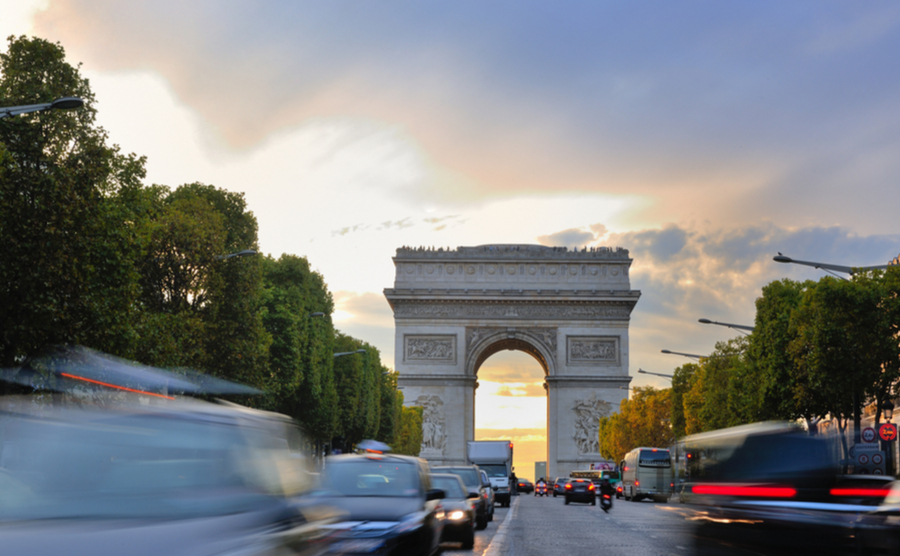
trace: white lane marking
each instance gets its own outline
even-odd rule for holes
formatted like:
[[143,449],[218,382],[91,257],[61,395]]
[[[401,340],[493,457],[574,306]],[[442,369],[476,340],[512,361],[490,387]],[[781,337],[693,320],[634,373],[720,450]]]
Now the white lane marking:
[[493,537],[483,556],[498,556],[506,545],[506,538],[508,526],[511,521],[514,517],[517,511],[519,501],[519,497],[515,497],[514,501],[509,512]]

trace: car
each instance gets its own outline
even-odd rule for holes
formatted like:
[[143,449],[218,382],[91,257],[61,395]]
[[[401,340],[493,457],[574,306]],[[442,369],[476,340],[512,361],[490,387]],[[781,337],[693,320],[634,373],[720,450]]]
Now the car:
[[481,469],[479,473],[482,479],[482,497],[487,506],[490,510],[488,513],[488,521],[491,522],[494,518],[494,508],[496,500],[494,491],[491,486],[489,478],[485,470]]
[[516,484],[517,492],[526,494],[534,492],[534,486],[529,479],[522,478],[518,478]]
[[552,487],[553,491],[553,496],[556,497],[559,495],[565,495],[565,485],[569,479],[565,477],[559,477],[554,480]]
[[146,403],[115,397],[81,396],[75,404],[70,394],[46,395],[39,397],[6,396],[0,400],[0,549],[4,556],[41,554],[108,555],[127,553],[135,556],[168,555],[176,556],[225,554],[266,555],[287,552],[308,555],[320,554],[327,549],[329,519],[339,518],[328,505],[310,496],[315,481],[308,460],[300,449],[304,442],[300,430],[285,416],[228,404],[169,396]]
[[475,539],[475,526],[477,494],[469,492],[460,478],[453,474],[436,474],[431,475],[433,487],[443,490],[445,495],[441,502],[441,510],[439,514],[443,522],[441,542],[460,542],[463,549],[473,549]]
[[584,502],[592,505],[596,505],[596,488],[594,484],[590,479],[582,478],[570,478],[564,487],[565,504],[567,505],[571,502]]
[[469,492],[479,493],[479,502],[476,507],[476,526],[478,530],[482,530],[486,528],[488,522],[493,519],[494,505],[487,502],[490,496],[486,491],[491,489],[488,483],[487,487],[483,482],[481,472],[478,466],[472,465],[467,466],[437,466],[432,468],[432,472],[437,473],[451,473],[459,476],[462,480]]
[[445,492],[432,486],[429,466],[424,459],[387,453],[369,452],[362,454],[347,454],[328,457],[322,473],[319,490],[315,493],[344,514],[343,520],[326,526],[332,533],[334,542],[330,547],[331,553],[344,554],[364,553],[379,556],[395,556],[406,555],[429,556],[438,552],[444,523],[439,516],[439,508]]
[[[688,504],[688,523],[692,524],[691,534],[696,554],[744,553],[767,554],[856,554],[862,516],[876,509],[888,492],[886,478],[867,475],[841,475],[834,440],[818,435],[811,435],[796,425],[785,423],[764,423],[731,428],[688,437],[684,440],[690,465],[681,495]],[[877,531],[877,517],[865,523]]]

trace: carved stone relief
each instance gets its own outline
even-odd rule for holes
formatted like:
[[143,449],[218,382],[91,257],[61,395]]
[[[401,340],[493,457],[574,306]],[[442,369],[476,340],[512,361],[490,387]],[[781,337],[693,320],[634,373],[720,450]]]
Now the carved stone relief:
[[446,435],[443,406],[443,402],[439,396],[435,395],[422,395],[417,398],[415,405],[423,407],[423,419],[422,424],[423,438],[420,455],[421,457],[438,456],[442,456],[446,445]]
[[573,409],[576,414],[576,418],[574,426],[574,439],[580,454],[594,454],[599,452],[599,418],[610,415],[611,405],[603,400],[598,400],[593,393],[591,398],[576,400]]
[[483,338],[503,332],[514,334],[518,332],[534,338],[546,348],[555,359],[557,348],[557,327],[534,327],[520,328],[498,327],[466,327],[466,347],[467,353],[477,345]]
[[418,362],[448,364],[455,364],[456,358],[456,335],[405,335],[404,340],[404,360],[408,362]]
[[567,361],[569,365],[618,365],[620,360],[619,347],[619,338],[614,336],[567,336]]
[[600,318],[617,319],[628,319],[634,303],[600,305],[594,304],[564,304],[483,302],[479,303],[453,302],[423,302],[400,300],[394,300],[394,315],[398,318],[520,318],[524,319],[547,318],[566,320],[583,320]]

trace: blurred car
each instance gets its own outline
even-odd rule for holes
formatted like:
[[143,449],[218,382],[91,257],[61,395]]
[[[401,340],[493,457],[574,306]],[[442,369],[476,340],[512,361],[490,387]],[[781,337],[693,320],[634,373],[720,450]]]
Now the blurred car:
[[492,509],[488,513],[488,522],[493,521],[494,517],[494,511],[493,509],[496,501],[495,497],[495,493],[491,486],[489,478],[486,472],[482,468],[479,472],[482,480],[482,498],[487,506]]
[[857,541],[856,554],[897,554],[900,550],[900,481],[890,482],[887,495],[881,505],[872,511],[861,514],[858,518],[856,524],[856,536]]
[[479,494],[479,501],[476,506],[476,528],[481,531],[487,527],[487,523],[493,519],[494,505],[487,502],[490,496],[485,490],[491,490],[490,484],[486,485],[482,481],[481,471],[477,466],[471,465],[469,466],[439,466],[431,468],[433,473],[449,473],[454,474],[460,477],[468,490],[470,492]]
[[888,491],[883,477],[839,475],[838,449],[822,436],[810,436],[798,427],[787,424],[768,423],[731,428],[689,437],[685,440],[689,460],[688,475],[681,496],[691,505],[693,512],[688,522],[693,524],[692,537],[696,554],[743,553],[766,554],[793,554],[804,553],[822,555],[855,553],[857,522],[864,513],[872,511],[884,498]]
[[336,541],[329,549],[332,554],[369,554],[381,556],[430,555],[438,552],[443,523],[439,517],[439,507],[445,492],[432,486],[428,464],[420,458],[379,453],[333,455],[327,458],[317,495],[344,513],[345,520],[327,526],[334,534]]
[[461,542],[463,549],[472,549],[474,545],[475,515],[476,498],[478,494],[468,492],[462,481],[457,475],[449,474],[432,474],[432,480],[433,486],[444,491],[445,495],[441,502],[441,518],[443,522],[443,530],[440,542]]
[[564,477],[560,477],[555,479],[552,486],[553,492],[553,496],[556,497],[559,495],[565,495],[565,485],[569,479]]
[[565,504],[567,505],[571,502],[584,502],[592,505],[596,505],[596,488],[594,484],[590,479],[582,478],[570,478],[564,487]]
[[100,408],[86,397],[75,403],[72,397],[45,395],[38,397],[5,397],[0,402],[0,551],[6,556],[42,554],[95,555],[129,554],[137,556],[178,555],[223,555],[320,554],[327,549],[328,530],[321,527],[329,514],[326,506],[303,496],[313,486],[306,459],[299,450],[302,435],[287,417],[237,406],[209,403],[188,399],[167,399],[158,403],[116,403]]
[[534,485],[527,479],[523,478],[519,478],[516,483],[517,492],[526,494],[534,492]]

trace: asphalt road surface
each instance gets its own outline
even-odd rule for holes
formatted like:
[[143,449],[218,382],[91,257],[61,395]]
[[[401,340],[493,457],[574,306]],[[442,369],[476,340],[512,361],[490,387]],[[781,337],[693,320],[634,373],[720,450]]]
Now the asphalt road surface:
[[612,510],[607,514],[597,506],[574,503],[565,506],[562,497],[536,497],[529,495],[519,495],[510,510],[497,507],[494,520],[486,530],[477,532],[475,548],[471,551],[460,550],[458,545],[444,544],[443,555],[512,556],[619,556],[664,555],[686,556],[691,553],[684,517],[681,513],[684,507],[676,502],[667,504],[648,501],[634,502],[615,500]]

